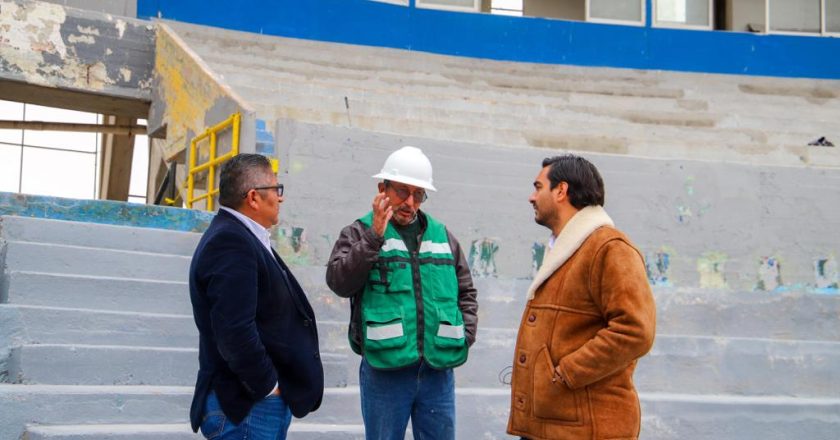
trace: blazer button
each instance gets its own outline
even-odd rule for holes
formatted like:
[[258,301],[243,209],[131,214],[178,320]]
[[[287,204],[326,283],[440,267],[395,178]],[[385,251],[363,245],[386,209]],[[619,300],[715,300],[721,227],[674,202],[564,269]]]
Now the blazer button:
[[304,320],[303,324],[306,328],[307,327],[310,325],[310,321],[308,320]]
[[521,356],[520,354],[519,361],[521,363],[525,363],[526,359],[526,355],[522,354]]
[[532,314],[528,317],[528,321],[532,323],[536,321],[536,316],[533,314]]
[[320,356],[319,353],[315,353],[314,356],[315,359],[319,359]]

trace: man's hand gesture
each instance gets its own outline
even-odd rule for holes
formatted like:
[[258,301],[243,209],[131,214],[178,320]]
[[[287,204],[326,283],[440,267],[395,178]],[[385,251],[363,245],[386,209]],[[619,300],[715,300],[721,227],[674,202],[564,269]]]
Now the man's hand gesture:
[[372,201],[373,219],[372,227],[375,233],[382,237],[383,237],[388,223],[393,215],[393,209],[390,203],[390,199],[386,196],[384,192],[379,192]]

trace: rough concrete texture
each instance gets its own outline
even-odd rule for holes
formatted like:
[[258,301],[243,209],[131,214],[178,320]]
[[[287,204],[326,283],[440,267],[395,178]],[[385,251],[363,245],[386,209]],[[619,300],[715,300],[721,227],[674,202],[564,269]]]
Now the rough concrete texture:
[[137,17],[137,0],[45,0],[51,3],[59,4],[85,10],[97,11],[120,16],[133,17]]
[[[606,209],[616,223],[646,255],[651,283],[663,286],[743,291],[813,290],[836,294],[837,272],[824,271],[831,279],[828,289],[821,288],[815,261],[833,262],[840,251],[840,235],[825,233],[839,228],[835,200],[840,200],[840,170],[825,168],[761,167],[739,164],[669,159],[653,159],[586,153],[605,178]],[[528,198],[543,158],[564,152],[550,149],[505,147],[415,138],[330,126],[297,123],[285,120],[275,124],[282,167],[280,180],[286,183],[287,191],[276,236],[278,243],[288,240],[297,227],[298,243],[291,253],[303,263],[324,264],[341,228],[368,211],[377,186],[371,176],[378,172],[388,154],[401,145],[420,146],[433,163],[436,188],[422,208],[443,221],[467,250],[490,239],[498,249],[477,255],[493,258],[491,276],[526,278],[534,271],[534,245],[546,243],[548,230],[535,224]]]
[[151,99],[152,76],[154,65],[154,28],[151,23],[125,17],[117,17],[98,12],[86,11],[45,2],[16,0],[0,2],[0,79],[18,81],[37,85],[137,99],[147,101]]
[[[190,254],[200,234],[9,216],[0,218],[0,241],[7,250],[1,265],[8,289],[0,308],[0,424],[0,438],[61,439],[152,439],[195,438],[186,426],[195,368],[197,339],[185,281],[146,280],[151,272],[167,273]],[[840,370],[840,296],[785,292],[774,293],[656,286],[659,322],[657,340],[652,352],[639,362],[635,378],[643,409],[642,439],[786,439],[798,434],[810,439],[833,439],[840,422],[840,390],[835,372]],[[476,279],[480,295],[479,336],[466,365],[456,369],[458,439],[503,439],[509,404],[509,366],[528,279],[501,275]],[[328,387],[321,410],[293,423],[291,439],[358,439],[361,435],[358,384],[358,357],[350,352],[346,339],[347,301],[332,294],[324,284],[325,267],[308,264],[293,267],[316,312]],[[133,255],[146,261],[122,259],[121,255]],[[283,244],[293,251],[294,239]],[[52,248],[49,258],[39,251]],[[90,267],[72,261],[86,260]]]
[[[174,33],[165,24],[159,23],[157,29],[153,99],[148,121],[149,131],[153,136],[166,138],[162,147],[162,156],[168,161],[176,160],[180,163],[189,163],[189,148],[191,140],[209,128],[225,120],[235,113],[241,113],[240,152],[254,152],[256,143],[256,122],[253,110],[227,86],[225,82],[213,73],[199,57]],[[219,133],[217,155],[225,154],[232,149],[232,128]],[[200,146],[197,165],[206,162],[209,156],[209,143],[205,141]]]
[[282,118],[423,138],[520,147],[539,147],[657,158],[718,160],[752,164],[796,166],[839,166],[840,154],[836,148],[806,146],[821,136],[836,137],[835,121],[840,117],[840,81],[750,77],[516,63],[435,55],[418,52],[281,38],[178,23],[167,22],[214,72],[218,74],[257,111],[257,118],[269,121]]
[[202,232],[206,229],[213,216],[209,213],[162,206],[131,204],[112,201],[96,201],[14,193],[0,192],[0,215],[68,220],[100,224],[126,225],[169,230]]

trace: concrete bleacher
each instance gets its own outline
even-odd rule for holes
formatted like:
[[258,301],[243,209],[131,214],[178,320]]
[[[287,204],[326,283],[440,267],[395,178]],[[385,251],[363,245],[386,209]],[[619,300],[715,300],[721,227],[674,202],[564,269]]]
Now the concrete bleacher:
[[[190,256],[200,234],[141,228],[6,216],[0,217],[0,237],[4,285],[0,307],[0,407],[0,439],[193,439],[186,421],[197,362],[197,335],[191,314],[185,279]],[[651,353],[640,361],[635,377],[644,411],[642,439],[787,438],[833,439],[840,422],[840,380],[840,331],[835,324],[840,312],[840,297],[794,293],[771,295],[748,292],[676,291],[657,288],[659,322],[657,341]],[[498,277],[475,280],[480,293],[480,331],[468,362],[456,371],[459,439],[504,438],[510,391],[505,381],[528,279]],[[358,398],[358,358],[347,349],[346,337],[347,301],[334,296],[325,286],[323,265],[293,267],[318,316],[327,387],[322,408],[310,416],[293,422],[290,439],[363,439]]]
[[166,21],[196,53],[240,95],[257,110],[257,118],[269,121],[286,118],[302,121],[433,139],[513,146],[549,147],[649,157],[720,160],[754,164],[840,166],[840,155],[829,149],[807,148],[808,143],[822,136],[837,137],[835,121],[840,117],[840,85],[835,81],[751,77],[517,63],[462,58],[399,50],[281,38]]
[[[324,262],[339,229],[368,208],[375,184],[371,178],[389,151],[407,142],[423,147],[434,163],[437,191],[423,207],[443,220],[471,253],[476,243],[488,238],[500,247],[490,272],[476,277],[480,304],[480,331],[467,364],[457,370],[458,439],[504,439],[510,392],[505,380],[533,261],[532,246],[544,239],[545,231],[535,225],[526,198],[541,158],[567,150],[583,151],[601,169],[608,188],[607,210],[650,259],[658,252],[669,253],[668,281],[655,288],[658,310],[657,341],[651,353],[641,360],[635,376],[643,409],[642,439],[835,439],[840,423],[840,296],[815,294],[814,262],[838,252],[836,209],[839,156],[836,148],[805,146],[822,135],[839,142],[840,88],[837,81],[767,78],[511,63],[264,36],[166,21],[189,46],[249,104],[274,135],[287,195],[273,239],[308,293],[318,319],[328,386],[321,410],[292,424],[292,439],[363,439],[358,399],[358,357],[348,350],[346,338],[347,302],[330,293],[324,283]],[[191,439],[187,419],[197,361],[197,339],[185,280],[197,233],[4,216],[0,224],[0,439]],[[759,259],[767,255],[784,259],[784,281],[778,288],[756,289]],[[719,289],[703,285],[698,261],[710,251],[725,255]],[[295,246],[289,246],[289,229],[304,230]]]

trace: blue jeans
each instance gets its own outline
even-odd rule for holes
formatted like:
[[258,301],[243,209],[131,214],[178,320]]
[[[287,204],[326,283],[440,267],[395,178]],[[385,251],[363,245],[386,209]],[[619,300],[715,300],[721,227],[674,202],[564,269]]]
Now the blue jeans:
[[238,425],[229,420],[222,411],[215,393],[211,392],[207,397],[205,405],[205,414],[200,427],[201,433],[208,439],[231,440],[285,440],[291,419],[291,413],[287,405],[279,395],[272,395],[254,404],[245,419]]
[[452,369],[436,370],[432,368],[424,361],[414,366],[396,370],[375,370],[363,359],[360,366],[360,389],[362,412],[367,440],[403,440],[409,418],[411,418],[414,440],[455,440],[455,408],[454,377]]

